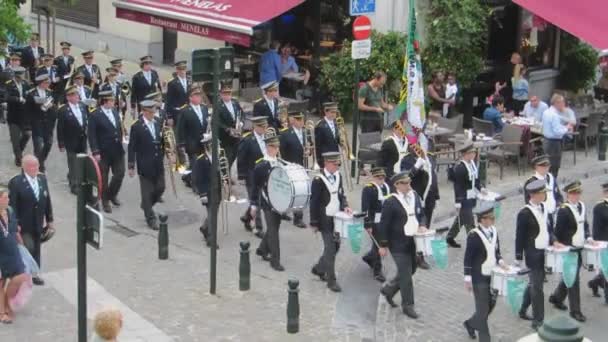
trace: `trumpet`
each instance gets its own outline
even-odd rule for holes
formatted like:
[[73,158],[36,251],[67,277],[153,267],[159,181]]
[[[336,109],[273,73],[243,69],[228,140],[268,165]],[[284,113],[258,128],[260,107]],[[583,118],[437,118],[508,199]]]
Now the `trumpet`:
[[304,135],[305,143],[304,147],[303,164],[304,168],[308,170],[308,169],[313,170],[317,167],[316,161],[316,157],[315,153],[316,149],[314,135],[315,123],[311,120],[306,120],[304,127]]
[[177,198],[177,193],[175,183],[175,179],[174,172],[179,170],[179,167],[176,156],[177,156],[177,145],[175,136],[173,131],[170,127],[163,123],[161,130],[163,138],[165,155],[169,161],[169,166],[170,180],[173,193]]
[[54,104],[54,101],[52,96],[48,96],[41,105],[41,110],[45,112],[49,110]]
[[340,148],[342,163],[344,170],[344,179],[346,180],[346,184],[349,191],[353,188],[352,180],[350,176],[350,161],[355,159],[352,154],[352,150],[350,144],[348,140],[348,134],[345,127],[345,123],[343,117],[340,116],[336,118],[336,124],[338,129],[340,140]]

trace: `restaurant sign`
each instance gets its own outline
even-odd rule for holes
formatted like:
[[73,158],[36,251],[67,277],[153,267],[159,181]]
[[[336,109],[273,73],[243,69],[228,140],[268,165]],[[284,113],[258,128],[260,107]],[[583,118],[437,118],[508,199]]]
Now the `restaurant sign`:
[[[119,18],[141,23],[161,27],[168,29],[192,34],[217,40],[222,40],[227,42],[244,46],[250,46],[250,36],[243,33],[234,32],[222,29],[172,19],[155,15],[145,13],[122,8],[116,8],[116,17]],[[193,2],[184,0],[183,2]]]

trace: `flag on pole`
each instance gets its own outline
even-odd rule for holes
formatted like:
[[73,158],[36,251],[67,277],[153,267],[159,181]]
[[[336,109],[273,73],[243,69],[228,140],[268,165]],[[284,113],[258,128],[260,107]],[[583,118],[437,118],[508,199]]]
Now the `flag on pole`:
[[399,102],[395,109],[394,114],[400,118],[406,131],[410,143],[414,143],[418,142],[425,146],[427,141],[423,132],[423,128],[426,121],[426,115],[424,105],[424,87],[421,62],[419,48],[419,44],[416,27],[416,23],[415,0],[409,0],[409,9],[408,32],[402,77],[402,82]]

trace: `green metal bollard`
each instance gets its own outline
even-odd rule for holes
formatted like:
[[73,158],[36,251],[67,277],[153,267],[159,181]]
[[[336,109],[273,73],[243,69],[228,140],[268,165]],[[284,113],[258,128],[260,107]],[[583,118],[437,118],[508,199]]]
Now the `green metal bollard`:
[[250,271],[251,271],[249,251],[250,243],[248,242],[240,242],[240,251],[239,274],[239,291],[246,291],[250,289]]
[[287,333],[297,333],[299,330],[299,317],[300,313],[299,300],[299,288],[298,290],[299,282],[297,279],[289,279],[288,282],[288,292],[287,315]]
[[598,160],[601,161],[606,161],[606,155],[608,144],[608,125],[605,123],[603,123],[599,131],[598,138]]
[[486,188],[487,180],[487,167],[488,165],[487,154],[483,153],[480,153],[479,158],[479,174],[478,174],[481,186]]
[[167,223],[168,219],[168,215],[162,214],[159,217],[160,223],[159,227],[158,240],[158,256],[160,260],[164,260],[168,259],[169,253],[169,242],[168,227]]
[[580,327],[582,326],[569,317],[560,314],[559,316],[553,317],[545,321],[543,325],[538,330],[538,335],[541,341],[552,342],[576,342],[583,341],[584,336]]

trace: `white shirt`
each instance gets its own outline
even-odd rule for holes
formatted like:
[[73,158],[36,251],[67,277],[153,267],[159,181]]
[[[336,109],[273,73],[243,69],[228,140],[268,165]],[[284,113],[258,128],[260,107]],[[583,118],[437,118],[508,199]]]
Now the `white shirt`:
[[116,123],[114,115],[111,108],[108,108],[102,107],[102,110],[108,119],[112,124],[115,128],[116,127]]
[[39,96],[43,98],[46,98],[46,92],[45,90],[38,87],[37,86],[37,91]]
[[83,127],[83,121],[82,112],[80,111],[80,107],[78,103],[74,104],[73,104],[69,102],[68,103],[72,112],[77,119],[77,120],[81,127],[82,125]]
[[149,130],[151,135],[152,135],[154,141],[156,138],[155,125],[153,120],[150,120],[150,121],[144,117],[143,118],[145,123]]
[[275,111],[274,104],[274,100],[269,98],[265,96],[264,97],[268,105],[271,110],[271,112],[273,115],[274,117]]
[[231,100],[227,102],[224,102],[224,104],[228,110],[231,114],[233,119],[235,119],[235,116],[234,107]]
[[86,64],[85,65],[85,66],[87,70],[91,76],[91,77],[94,76],[93,71],[92,65]]
[[336,179],[336,173],[339,171],[337,171],[334,173],[329,172],[327,169],[324,169],[324,173],[325,173],[327,179],[329,180],[332,185],[335,183]]
[[84,86],[78,86],[79,93],[81,100],[83,100],[87,99],[87,98]]
[[150,83],[150,86],[152,82],[151,77],[151,71],[143,71],[143,74],[149,85]]
[[179,80],[185,92],[187,92],[187,80],[186,78],[182,78],[178,76],[178,80]]
[[39,56],[38,46],[31,46],[32,52],[33,52],[33,56],[37,59],[41,56]]
[[304,143],[302,129],[299,129],[295,127],[293,127],[293,129],[301,144],[304,146]]
[[26,172],[25,174],[26,178],[32,189],[37,200],[39,197],[39,191],[40,191],[38,182],[37,177],[30,177]]
[[336,134],[335,129],[335,125],[333,120],[330,120],[326,118],[324,118],[325,120],[328,124],[331,130],[333,135],[335,136]]
[[197,115],[202,126],[203,122],[203,118],[202,111],[200,105],[198,105],[190,104],[193,109]]
[[68,62],[69,62],[68,56],[62,56],[63,58],[63,60],[66,66],[68,66]]
[[263,135],[259,135],[258,133],[254,132],[254,135],[259,146],[263,154],[266,155],[266,146],[265,144]]
[[543,101],[539,101],[539,103],[537,107],[533,107],[530,101],[529,101],[524,105],[523,114],[526,117],[530,117],[534,118],[536,122],[542,122],[542,116],[545,111],[549,108],[547,104]]

